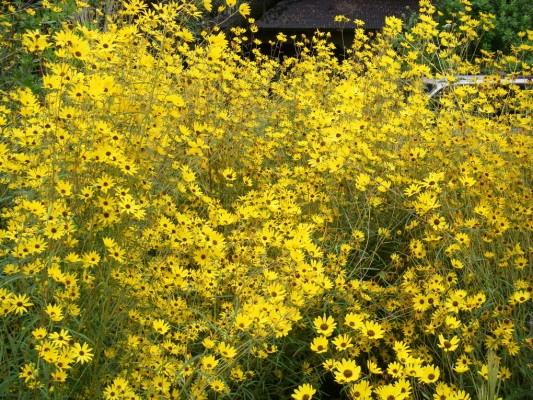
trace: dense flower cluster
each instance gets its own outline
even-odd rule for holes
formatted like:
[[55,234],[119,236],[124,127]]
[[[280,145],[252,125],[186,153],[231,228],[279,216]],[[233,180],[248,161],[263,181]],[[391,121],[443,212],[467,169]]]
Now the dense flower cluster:
[[[27,52],[54,51],[45,64],[42,99],[26,87],[5,94],[0,109],[0,186],[2,190],[0,242],[0,339],[2,391],[18,393],[20,398],[147,399],[263,398],[290,397],[299,400],[338,390],[350,399],[490,399],[525,388],[531,383],[532,330],[531,233],[533,228],[531,174],[533,97],[513,84],[456,87],[430,102],[421,77],[447,77],[489,69],[496,75],[513,65],[517,74],[532,73],[521,57],[531,51],[531,37],[511,55],[467,60],[459,54],[491,21],[474,21],[465,13],[456,31],[441,32],[433,19],[434,8],[423,0],[417,25],[406,34],[400,21],[390,17],[382,34],[372,40],[359,27],[346,58],[339,62],[325,34],[294,39],[299,56],[281,59],[262,55],[245,29],[234,29],[231,36],[216,29],[204,33],[200,45],[181,21],[182,13],[199,17],[213,5],[171,1],[149,8],[141,0],[130,0],[105,30],[70,24],[54,34],[31,30],[22,37]],[[246,16],[250,8],[229,0],[226,5]]]

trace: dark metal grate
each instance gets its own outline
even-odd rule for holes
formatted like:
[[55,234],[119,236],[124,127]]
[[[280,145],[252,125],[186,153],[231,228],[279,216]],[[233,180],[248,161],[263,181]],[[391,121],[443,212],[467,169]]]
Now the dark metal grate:
[[402,14],[407,15],[411,12],[416,12],[418,8],[418,0],[395,0],[375,1],[353,0],[283,0],[264,14],[256,23],[259,28],[285,30],[321,29],[325,30],[356,27],[353,23],[345,24],[333,22],[336,15],[343,15],[351,19],[358,19],[365,22],[364,28],[370,30],[378,30],[383,28],[386,16],[402,17]]

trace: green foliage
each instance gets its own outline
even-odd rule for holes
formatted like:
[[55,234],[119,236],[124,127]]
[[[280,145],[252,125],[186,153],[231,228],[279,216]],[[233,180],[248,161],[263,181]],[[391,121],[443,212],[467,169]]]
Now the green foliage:
[[520,32],[524,32],[533,30],[533,14],[531,11],[531,2],[528,0],[474,0],[470,1],[452,0],[435,0],[435,5],[441,13],[438,19],[442,27],[443,25],[457,23],[458,11],[464,11],[465,7],[469,7],[472,15],[477,19],[482,13],[494,15],[494,28],[484,34],[476,45],[478,53],[481,49],[492,52],[499,51],[509,54],[514,46],[519,45],[521,41],[517,34]]
[[[22,35],[26,32],[39,32],[45,35],[52,35],[61,29],[66,24],[80,21],[93,23],[93,17],[90,22],[85,19],[88,14],[95,16],[93,12],[87,13],[88,9],[95,9],[98,0],[90,0],[79,8],[75,0],[26,1],[22,0],[9,1],[3,0],[0,6],[0,69],[3,73],[0,77],[0,90],[7,91],[17,86],[29,87],[34,91],[38,91],[42,85],[42,76],[44,72],[44,59],[53,57],[53,52],[47,51],[43,54],[37,53],[30,54],[25,52],[22,45]],[[110,11],[111,0],[105,8]]]

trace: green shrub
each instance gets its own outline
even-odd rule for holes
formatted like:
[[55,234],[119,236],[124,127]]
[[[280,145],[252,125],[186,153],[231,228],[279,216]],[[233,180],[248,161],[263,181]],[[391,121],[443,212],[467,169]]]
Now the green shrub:
[[521,39],[517,34],[521,32],[525,32],[533,30],[533,21],[530,2],[526,0],[474,0],[470,1],[452,0],[438,0],[434,3],[440,12],[438,19],[442,26],[457,23],[458,19],[465,10],[477,19],[488,14],[492,15],[494,19],[494,27],[482,35],[479,41],[474,44],[476,52],[483,50],[491,52],[501,51],[507,54],[511,52],[513,47],[517,46],[521,43]]

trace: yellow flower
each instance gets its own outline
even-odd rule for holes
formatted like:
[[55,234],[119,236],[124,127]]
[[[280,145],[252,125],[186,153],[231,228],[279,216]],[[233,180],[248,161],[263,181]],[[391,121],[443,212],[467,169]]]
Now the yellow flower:
[[308,384],[304,384],[299,386],[298,387],[291,396],[293,399],[298,400],[311,400],[313,396],[316,392],[316,388],[315,390],[312,385]]
[[92,187],[88,186],[87,186],[82,189],[81,190],[79,195],[78,196],[80,199],[85,200],[89,200],[94,194],[94,190]]
[[412,388],[409,380],[405,379],[406,378],[401,378],[394,383],[395,388],[399,388],[401,393],[407,395],[408,397],[411,393]]
[[286,42],[287,41],[287,37],[282,33],[278,33],[276,37],[278,41],[282,42]]
[[58,239],[65,235],[64,226],[64,224],[62,224],[58,221],[49,221],[46,225],[45,232],[45,236],[49,238],[50,239]]
[[223,342],[219,344],[217,349],[220,355],[224,358],[230,359],[235,357],[237,354],[237,350],[232,346]]
[[322,364],[323,367],[328,371],[332,372],[335,368],[336,361],[334,359],[330,358],[328,359],[326,359]]
[[509,301],[512,304],[518,304],[523,303],[527,301],[531,298],[531,294],[526,290],[519,290],[515,292],[514,292]]
[[104,193],[105,193],[109,190],[115,186],[115,179],[112,177],[106,174],[102,174],[96,181],[95,183],[96,187]]
[[240,314],[235,317],[235,327],[239,330],[245,331],[252,323],[252,319],[248,316],[246,315]]
[[364,324],[362,331],[363,335],[372,340],[376,340],[378,339],[383,338],[385,332],[379,323],[378,323],[371,321],[366,321]]
[[46,329],[42,327],[38,327],[40,328],[36,328],[32,333],[32,335],[35,339],[40,340],[46,338],[47,334],[48,334]]
[[403,371],[404,373],[404,368],[400,363],[396,362],[393,362],[388,364],[387,370],[388,374],[395,378],[400,378],[404,376]]
[[446,315],[445,322],[446,326],[451,329],[456,329],[460,327],[461,325],[461,321],[459,320],[454,316],[448,315],[447,317]]
[[25,379],[23,380],[27,383],[30,381],[38,379],[39,371],[35,363],[28,363],[21,367],[21,372],[19,373],[19,377]]
[[359,379],[361,373],[361,369],[354,360],[342,359],[342,361],[336,362],[335,365],[336,370],[335,375],[335,381],[341,384],[356,381]]
[[345,334],[341,335],[338,335],[332,342],[336,347],[337,351],[342,351],[350,348],[354,346],[353,345],[352,342],[351,344],[352,338]]
[[356,241],[358,243],[362,243],[365,239],[365,234],[363,231],[359,230],[354,230],[351,235],[355,242]]
[[512,377],[512,373],[510,369],[507,367],[503,365],[501,365],[498,374],[498,379],[505,380],[507,380],[511,378]]
[[168,332],[170,328],[170,325],[163,319],[157,319],[153,321],[153,329],[160,334],[164,335],[164,334]]
[[201,361],[202,367],[204,370],[209,371],[213,370],[218,364],[220,362],[214,356],[210,355],[206,356],[204,356]]
[[383,371],[378,365],[376,361],[369,359],[367,362],[367,366],[370,374],[382,374],[383,372]]
[[343,15],[336,15],[334,19],[335,22],[344,22],[342,23],[350,22],[350,19],[346,17]]
[[50,47],[50,43],[48,41],[48,35],[43,34],[37,30],[33,31],[28,31],[22,35],[22,45],[30,52],[39,52],[44,50],[49,47]]
[[84,342],[81,346],[79,343],[75,343],[72,349],[72,354],[75,358],[77,362],[84,363],[88,362],[92,360],[93,354],[91,353],[92,349],[85,343]]
[[82,265],[87,268],[97,266],[100,261],[100,255],[95,251],[91,251],[82,254]]
[[328,340],[326,336],[320,336],[314,338],[311,344],[311,350],[319,354],[322,353],[326,352],[328,349]]
[[478,370],[478,374],[484,378],[486,380],[490,379],[489,378],[489,370],[487,365],[483,365],[481,369],[482,370]]
[[56,184],[56,188],[60,196],[70,196],[72,193],[72,186],[69,181],[58,180]]
[[458,358],[454,367],[454,370],[458,373],[463,373],[468,371],[469,370],[469,366],[473,363],[465,353]]
[[345,320],[344,324],[348,326],[353,329],[360,329],[364,327],[364,324],[362,316],[358,314],[354,313],[350,313],[345,316]]
[[337,324],[334,321],[333,317],[324,315],[323,317],[318,317],[314,319],[314,326],[317,333],[323,335],[327,337],[331,336]]
[[413,307],[415,311],[419,311],[421,312],[426,310],[430,308],[431,306],[428,302],[426,296],[422,294],[417,294],[413,299]]
[[442,349],[446,352],[450,352],[455,350],[458,347],[460,340],[457,336],[453,336],[450,340],[445,339],[443,335],[441,333],[439,336],[439,342],[438,347]]
[[51,374],[52,378],[54,382],[65,382],[67,378],[67,373],[63,370],[59,370],[52,373]]
[[408,393],[402,392],[402,387],[393,385],[382,385],[375,389],[375,394],[377,394],[380,400],[387,400],[391,399],[398,400],[403,400],[408,398]]
[[52,332],[49,336],[49,338],[58,344],[59,346],[63,347],[68,345],[70,340],[71,340],[71,335],[65,329],[61,329],[60,332]]
[[228,7],[232,7],[236,5],[237,0],[226,0],[226,4]]
[[465,299],[462,291],[456,291],[452,293],[450,297],[446,299],[445,306],[447,310],[454,313],[458,313],[461,309],[464,309],[465,305]]
[[455,240],[460,243],[464,245],[464,246],[468,246],[470,243],[470,237],[465,233],[460,232],[455,235]]
[[433,383],[437,381],[440,375],[440,371],[438,366],[430,365],[424,367],[419,370],[417,376],[421,382],[426,383]]
[[90,52],[90,46],[88,41],[81,39],[76,37],[72,43],[69,49],[70,53],[77,59],[82,60],[86,60]]
[[196,177],[196,176],[195,172],[191,170],[189,166],[185,165],[184,164],[181,168],[182,174],[182,178],[185,182],[190,183],[195,181]]
[[372,387],[367,380],[363,380],[355,384],[349,389],[350,398],[356,400],[360,399],[361,400],[372,400]]
[[234,181],[237,179],[237,175],[233,168],[225,168],[221,173],[224,178],[228,181]]
[[227,388],[225,382],[220,379],[216,379],[210,383],[211,388],[216,392],[219,393],[225,392]]
[[471,400],[471,397],[466,391],[462,390],[458,390],[454,393],[454,397],[452,397],[456,400]]
[[437,385],[436,390],[434,396],[433,394],[433,399],[437,400],[444,399],[450,399],[454,398],[452,388],[450,387],[446,384],[442,382],[438,384]]
[[245,3],[243,3],[239,5],[239,13],[245,18],[250,15],[251,11],[249,4]]
[[161,393],[169,393],[170,385],[171,384],[169,380],[162,376],[157,376],[153,381],[153,385],[156,390]]
[[19,294],[21,295],[16,295],[14,296],[10,299],[11,307],[10,311],[21,315],[27,312],[27,307],[29,307],[34,305],[30,300],[30,298],[25,294]]

